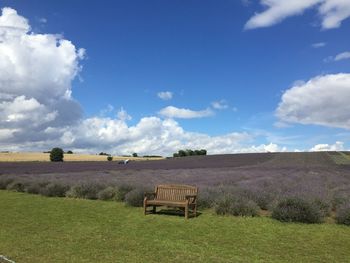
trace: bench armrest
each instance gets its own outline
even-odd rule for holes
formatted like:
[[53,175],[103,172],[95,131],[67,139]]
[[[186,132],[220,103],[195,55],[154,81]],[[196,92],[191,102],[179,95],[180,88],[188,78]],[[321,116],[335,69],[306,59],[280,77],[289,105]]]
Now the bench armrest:
[[196,203],[197,195],[186,195],[185,198],[186,196],[186,200],[190,201],[190,203]]
[[145,192],[144,194],[144,198],[150,199],[154,199],[156,195],[156,193],[154,192]]

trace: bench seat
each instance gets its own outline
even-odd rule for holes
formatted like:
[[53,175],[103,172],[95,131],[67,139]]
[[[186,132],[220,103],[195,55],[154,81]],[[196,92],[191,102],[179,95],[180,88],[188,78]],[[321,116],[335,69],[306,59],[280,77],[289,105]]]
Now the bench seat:
[[154,214],[156,211],[156,207],[161,206],[168,206],[172,207],[185,208],[185,218],[187,219],[189,215],[189,210],[193,210],[192,211],[196,217],[197,202],[197,198],[198,188],[193,186],[183,185],[159,185],[155,187],[155,192],[149,193],[145,193],[144,202],[144,212],[145,216],[148,212],[147,207],[151,206],[153,208],[152,211]]

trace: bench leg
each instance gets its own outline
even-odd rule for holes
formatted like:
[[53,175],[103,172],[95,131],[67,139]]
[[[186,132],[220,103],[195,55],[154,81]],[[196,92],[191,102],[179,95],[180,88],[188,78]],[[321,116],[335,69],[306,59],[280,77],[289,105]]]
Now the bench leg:
[[185,219],[188,219],[188,211],[189,213],[188,205],[186,205],[185,208]]
[[156,206],[153,206],[153,208],[152,212],[155,213],[156,213]]
[[194,216],[197,217],[197,206],[195,204],[194,209]]

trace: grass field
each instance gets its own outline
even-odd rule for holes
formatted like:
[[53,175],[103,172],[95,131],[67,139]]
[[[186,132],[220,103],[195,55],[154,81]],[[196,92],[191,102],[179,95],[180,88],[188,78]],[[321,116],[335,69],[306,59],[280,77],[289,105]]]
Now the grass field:
[[350,262],[350,227],[331,224],[310,225],[283,223],[264,217],[256,218],[222,217],[214,215],[209,211],[205,211],[197,218],[185,221],[183,217],[164,215],[153,215],[143,216],[142,209],[126,207],[121,203],[60,198],[49,198],[28,194],[0,191],[0,254],[18,262],[183,262]]
[[[50,161],[49,153],[30,152],[10,152],[8,153],[0,153],[0,162],[17,162],[28,161],[26,162],[35,161],[39,161],[41,162],[46,161]],[[64,161],[107,161],[107,156],[96,155],[84,154],[64,154]],[[117,161],[120,160],[125,160],[127,159],[135,161],[150,160],[158,160],[164,158],[159,157],[153,158],[133,157],[113,156],[113,160]]]

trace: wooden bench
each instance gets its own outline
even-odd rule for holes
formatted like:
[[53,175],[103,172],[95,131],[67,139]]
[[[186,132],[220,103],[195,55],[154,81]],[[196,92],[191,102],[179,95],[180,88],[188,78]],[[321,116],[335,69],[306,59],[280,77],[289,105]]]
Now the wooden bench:
[[197,204],[197,200],[198,188],[193,186],[183,185],[159,185],[155,187],[155,192],[149,193],[145,193],[144,200],[144,213],[146,216],[147,212],[147,207],[151,206],[153,208],[152,211],[154,214],[156,211],[156,207],[159,206],[175,207],[185,209],[185,218],[188,219],[189,211],[190,208],[193,212],[196,217]]

